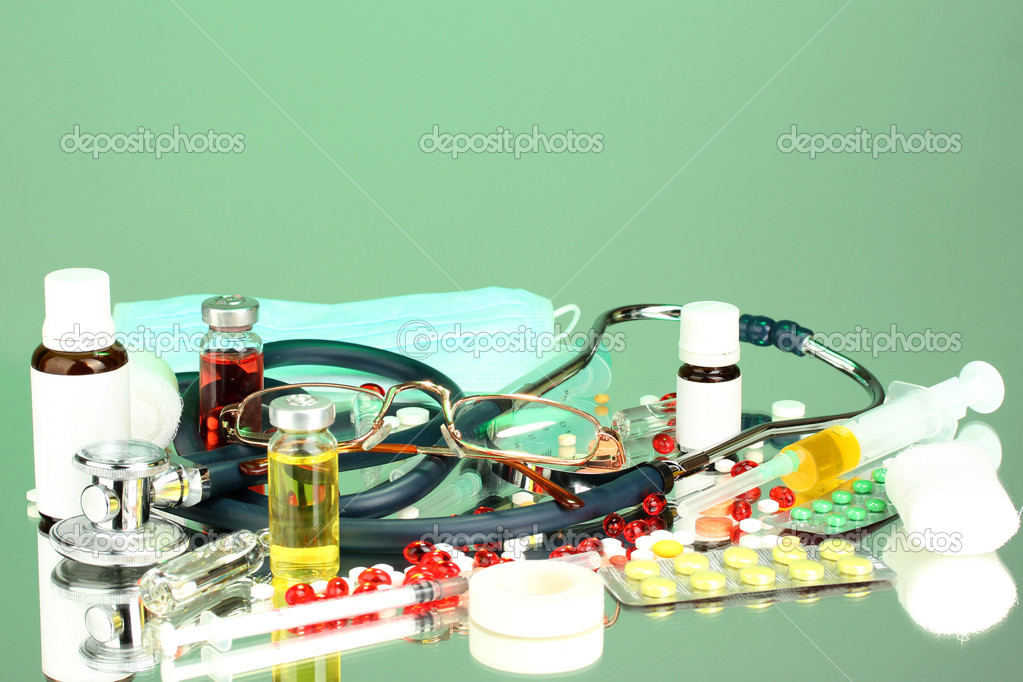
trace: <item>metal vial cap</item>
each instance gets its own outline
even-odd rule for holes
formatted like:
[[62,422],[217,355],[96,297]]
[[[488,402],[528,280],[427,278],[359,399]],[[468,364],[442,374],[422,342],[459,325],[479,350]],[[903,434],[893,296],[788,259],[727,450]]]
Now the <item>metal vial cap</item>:
[[296,394],[276,398],[269,405],[269,422],[280,429],[298,431],[310,431],[326,429],[332,425],[335,419],[335,406],[333,402],[324,398],[308,394]]
[[202,320],[211,327],[226,328],[239,328],[250,327],[259,320],[259,303],[257,299],[251,297],[239,295],[221,295],[205,299],[202,304]]

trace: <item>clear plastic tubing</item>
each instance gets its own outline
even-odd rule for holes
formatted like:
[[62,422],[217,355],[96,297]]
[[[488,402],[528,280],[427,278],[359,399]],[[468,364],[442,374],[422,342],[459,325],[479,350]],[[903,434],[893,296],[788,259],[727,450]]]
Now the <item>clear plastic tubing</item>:
[[[205,612],[196,626],[177,630],[170,622],[162,626],[159,636],[161,647],[166,655],[171,656],[181,647],[205,640],[221,650],[228,648],[232,640],[363,615],[456,596],[468,591],[468,576],[459,576],[440,580],[418,582],[407,586],[273,609],[268,611],[249,613],[222,619],[211,612]],[[600,567],[600,555],[595,552],[586,552],[550,560],[573,563],[592,569]]]
[[200,662],[176,666],[172,663],[162,665],[162,679],[167,682],[206,677],[218,682],[228,682],[235,676],[281,665],[419,635],[459,623],[465,615],[460,609],[447,611],[434,611],[400,616],[393,618],[345,628],[341,631],[307,636],[269,644],[264,643],[226,652],[204,648]]

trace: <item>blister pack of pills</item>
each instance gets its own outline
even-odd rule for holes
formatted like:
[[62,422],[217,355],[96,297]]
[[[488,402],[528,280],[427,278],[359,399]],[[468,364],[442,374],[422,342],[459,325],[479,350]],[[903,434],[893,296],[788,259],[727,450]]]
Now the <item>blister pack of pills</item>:
[[869,477],[849,480],[831,492],[806,504],[765,517],[761,520],[767,525],[801,534],[823,536],[839,535],[874,526],[895,517],[898,513],[887,496],[885,488],[886,468],[874,469]]
[[608,566],[598,571],[608,591],[621,603],[628,606],[653,606],[673,604],[686,608],[699,608],[739,604],[784,602],[815,598],[833,593],[860,594],[870,591],[890,588],[895,572],[869,553],[857,550],[851,542],[836,538],[826,540],[818,546],[804,546],[795,536],[784,536],[774,548],[753,549],[733,546],[723,550],[681,553],[672,559],[630,561],[621,566]]

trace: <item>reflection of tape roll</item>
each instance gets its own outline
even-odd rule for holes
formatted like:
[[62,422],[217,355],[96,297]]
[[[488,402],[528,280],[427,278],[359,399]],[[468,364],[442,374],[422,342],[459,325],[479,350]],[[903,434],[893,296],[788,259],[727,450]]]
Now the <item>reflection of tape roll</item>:
[[491,567],[473,577],[469,588],[470,651],[476,660],[491,667],[509,672],[526,673],[562,672],[584,667],[600,658],[603,641],[603,584],[593,571],[578,566],[550,561],[516,562]]

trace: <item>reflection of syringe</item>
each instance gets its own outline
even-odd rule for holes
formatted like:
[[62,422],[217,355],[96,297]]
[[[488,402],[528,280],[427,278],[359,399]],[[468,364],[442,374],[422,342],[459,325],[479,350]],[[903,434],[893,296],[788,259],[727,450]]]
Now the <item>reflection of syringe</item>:
[[929,388],[894,381],[889,387],[888,400],[882,405],[790,445],[770,461],[711,488],[680,500],[677,511],[680,516],[695,513],[780,477],[792,490],[815,497],[834,487],[836,477],[915,443],[946,441],[954,436],[959,419],[964,417],[968,407],[982,413],[992,412],[999,407],[1004,396],[1004,382],[994,367],[984,362],[970,362],[957,376]]
[[428,518],[445,515],[462,510],[458,508],[469,500],[473,500],[479,495],[483,488],[482,479],[479,473],[474,470],[466,470],[453,479],[442,484],[429,494],[417,502],[414,507],[408,507],[399,511],[391,518]]

